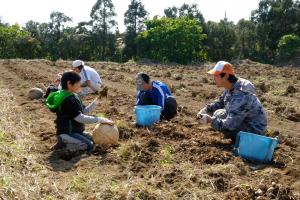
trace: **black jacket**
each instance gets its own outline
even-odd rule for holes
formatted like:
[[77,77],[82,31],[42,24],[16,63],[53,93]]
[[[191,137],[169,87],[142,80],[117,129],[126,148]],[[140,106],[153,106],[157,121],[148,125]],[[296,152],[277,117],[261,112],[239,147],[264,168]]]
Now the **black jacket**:
[[85,125],[74,120],[74,118],[78,116],[79,114],[83,113],[84,106],[79,98],[74,95],[73,95],[66,98],[61,105],[59,109],[56,110],[57,117],[55,121],[58,136],[59,134],[78,133],[83,133],[85,128]]

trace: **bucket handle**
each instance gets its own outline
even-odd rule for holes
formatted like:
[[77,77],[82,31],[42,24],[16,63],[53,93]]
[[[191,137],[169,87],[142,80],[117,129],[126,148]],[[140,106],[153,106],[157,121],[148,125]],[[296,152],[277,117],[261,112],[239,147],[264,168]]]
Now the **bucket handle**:
[[[274,140],[273,140],[269,143],[268,148],[268,152],[269,154],[271,150],[271,146],[273,145]],[[273,138],[276,140],[276,147],[278,143],[278,137]],[[266,160],[268,155],[267,153],[264,160]],[[273,160],[273,157],[272,158]]]
[[240,140],[240,136],[241,130],[239,133],[238,131],[236,138],[234,147],[233,152],[235,156],[239,156],[239,147],[238,149]]

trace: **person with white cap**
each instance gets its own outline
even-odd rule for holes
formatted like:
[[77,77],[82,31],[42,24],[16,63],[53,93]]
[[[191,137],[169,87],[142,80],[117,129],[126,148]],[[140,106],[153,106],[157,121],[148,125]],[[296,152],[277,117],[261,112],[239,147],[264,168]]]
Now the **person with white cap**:
[[225,90],[217,100],[200,110],[197,116],[202,124],[211,124],[212,128],[221,132],[224,134],[225,138],[230,138],[234,143],[237,133],[240,131],[250,132],[255,134],[259,134],[263,135],[267,126],[267,118],[266,113],[261,103],[255,94],[255,86],[248,80],[236,77],[234,71],[232,64],[225,61],[219,61],[212,70],[207,73],[213,75],[217,87],[225,88]]
[[81,79],[81,84],[82,90],[80,94],[80,95],[84,96],[89,94],[99,92],[102,84],[102,81],[99,74],[98,74],[96,70],[88,66],[86,66],[84,62],[80,60],[74,60],[72,64],[73,71],[77,72],[80,75]]

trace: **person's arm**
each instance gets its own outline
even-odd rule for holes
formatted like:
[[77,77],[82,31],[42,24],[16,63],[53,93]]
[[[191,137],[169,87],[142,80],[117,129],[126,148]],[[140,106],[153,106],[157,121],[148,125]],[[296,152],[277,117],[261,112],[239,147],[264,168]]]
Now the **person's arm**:
[[213,114],[216,110],[221,109],[225,108],[224,107],[224,98],[226,94],[226,91],[224,91],[220,97],[212,103],[206,106],[206,112],[209,113]]
[[74,120],[80,123],[84,124],[88,124],[97,123],[99,121],[98,117],[94,116],[85,115],[81,113],[82,114],[80,114],[74,118]]
[[86,81],[79,86],[83,87],[87,87],[88,85],[88,81]]
[[91,79],[90,75],[83,66],[82,71],[82,73],[86,81],[80,85],[82,86],[80,87],[86,87],[91,85]]
[[161,106],[162,110],[164,110],[165,100],[165,95],[161,87],[157,85],[153,84],[153,89],[155,89],[155,97],[154,101],[156,102],[156,105]]
[[232,96],[232,97],[229,108],[227,112],[227,117],[224,119],[220,119],[213,116],[212,118],[211,125],[213,128],[219,131],[233,131],[237,129],[241,124],[247,115],[250,110],[247,103],[246,96],[242,94],[236,94]]
[[136,105],[141,105],[141,97],[142,93],[140,90],[137,94],[136,101]]
[[74,118],[74,120],[80,123],[85,124],[87,124],[100,123],[98,122],[103,123],[113,123],[113,122],[105,118],[94,116],[85,115],[81,113],[82,114],[80,114]]
[[95,92],[99,90],[100,89],[96,87],[94,83],[93,85],[91,81],[88,81],[88,87],[89,87]]

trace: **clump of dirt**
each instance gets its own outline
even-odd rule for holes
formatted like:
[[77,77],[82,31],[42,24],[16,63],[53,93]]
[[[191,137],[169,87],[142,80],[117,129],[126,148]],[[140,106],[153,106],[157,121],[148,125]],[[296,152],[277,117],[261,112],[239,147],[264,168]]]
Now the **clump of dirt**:
[[174,79],[178,81],[183,79],[183,76],[180,74],[176,74],[175,76],[174,74]]
[[160,145],[158,141],[154,139],[152,139],[147,143],[147,147],[149,151],[153,152],[157,152],[159,149]]
[[164,177],[165,182],[169,184],[175,184],[173,183],[177,182],[181,181],[183,177],[182,176],[183,172],[181,170],[176,169],[172,170],[172,171],[165,174]]
[[259,88],[262,93],[267,93],[269,91],[270,87],[270,86],[265,83],[265,82],[261,82],[256,85],[257,87],[258,88]]
[[286,88],[285,95],[292,94],[297,92],[297,89],[292,85],[290,85]]

